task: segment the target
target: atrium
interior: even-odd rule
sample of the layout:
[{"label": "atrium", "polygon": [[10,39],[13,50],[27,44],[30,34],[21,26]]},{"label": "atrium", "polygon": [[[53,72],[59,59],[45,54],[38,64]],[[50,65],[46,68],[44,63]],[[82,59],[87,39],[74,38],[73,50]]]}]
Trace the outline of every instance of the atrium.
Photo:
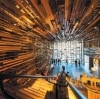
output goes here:
[{"label": "atrium", "polygon": [[100,95],[100,0],[0,0],[0,99],[99,99]]}]

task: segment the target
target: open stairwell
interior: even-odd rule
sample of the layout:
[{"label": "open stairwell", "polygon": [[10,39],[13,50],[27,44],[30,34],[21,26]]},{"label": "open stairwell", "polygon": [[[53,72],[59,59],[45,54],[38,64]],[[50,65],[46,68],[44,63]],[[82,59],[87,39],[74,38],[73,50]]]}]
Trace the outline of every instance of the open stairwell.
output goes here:
[{"label": "open stairwell", "polygon": [[[33,84],[31,83],[27,85],[24,86],[16,85],[17,86],[6,83],[5,86],[8,93],[12,95],[15,99],[53,99],[52,93],[53,89],[53,84],[50,83],[44,79],[40,78],[38,78],[38,79],[34,81],[33,79]],[[0,99],[2,99],[1,97]]]},{"label": "open stairwell", "polygon": [[[72,82],[74,81],[70,80],[67,80],[70,78],[67,78],[64,72],[60,72],[62,73],[57,77],[56,76],[56,80],[54,76],[50,76],[34,75],[35,76],[29,75],[18,75],[20,76],[16,75],[12,76],[7,74],[5,75],[0,75],[1,80],[2,79],[5,79],[3,84],[0,80],[1,86],[1,90],[2,92],[0,92],[0,97],[1,97],[0,99],[88,99],[83,95],[76,89],[75,88],[74,86],[78,87]],[[6,79],[10,77],[10,80],[6,80]],[[51,80],[52,81],[47,80],[49,77]],[[18,80],[17,82],[17,79],[21,79],[22,77],[22,80]],[[6,95],[4,92],[7,92]],[[10,97],[13,97],[11,98],[9,98],[9,97],[10,94]],[[8,92],[8,96],[7,94]],[[34,79],[31,79],[32,78]],[[26,79],[28,80],[25,80]],[[3,86],[5,87],[2,87]]]}]

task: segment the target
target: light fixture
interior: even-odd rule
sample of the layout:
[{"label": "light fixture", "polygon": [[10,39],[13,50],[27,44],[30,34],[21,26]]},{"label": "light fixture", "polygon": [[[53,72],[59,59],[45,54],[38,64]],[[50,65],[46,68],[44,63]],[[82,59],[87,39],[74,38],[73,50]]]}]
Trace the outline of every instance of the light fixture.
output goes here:
[{"label": "light fixture", "polygon": [[25,11],[23,9],[19,10],[23,13],[25,13]]},{"label": "light fixture", "polygon": [[20,7],[17,3],[16,8],[18,8],[19,10]]}]

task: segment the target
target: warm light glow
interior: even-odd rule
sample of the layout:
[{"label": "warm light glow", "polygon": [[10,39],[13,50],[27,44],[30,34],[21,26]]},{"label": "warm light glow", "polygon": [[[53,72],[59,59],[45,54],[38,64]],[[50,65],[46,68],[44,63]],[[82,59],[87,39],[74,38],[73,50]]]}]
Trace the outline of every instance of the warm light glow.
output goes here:
[{"label": "warm light glow", "polygon": [[25,16],[21,16],[21,17],[31,24],[33,24],[33,22]]},{"label": "warm light glow", "polygon": [[98,64],[98,60],[96,59],[93,60],[94,64]]},{"label": "warm light glow", "polygon": [[74,28],[76,28],[78,26],[79,22],[76,22]]},{"label": "warm light glow", "polygon": [[15,5],[17,6],[15,7],[19,9],[21,7],[19,5]]},{"label": "warm light glow", "polygon": [[25,12],[22,8],[21,11],[22,13],[26,13]]}]

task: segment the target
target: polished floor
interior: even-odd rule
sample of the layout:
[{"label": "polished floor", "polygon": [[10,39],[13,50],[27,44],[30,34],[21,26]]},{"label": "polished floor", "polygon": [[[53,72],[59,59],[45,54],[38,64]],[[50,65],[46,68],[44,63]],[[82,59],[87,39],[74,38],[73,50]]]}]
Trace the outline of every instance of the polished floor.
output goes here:
[{"label": "polished floor", "polygon": [[80,67],[78,64],[77,66],[73,63],[66,64],[68,63],[64,62],[60,62],[62,63],[57,64],[59,63],[52,64],[54,65],[54,69],[52,71],[51,69],[50,75],[57,75],[57,73],[62,71],[62,66],[65,66],[65,73],[70,73],[68,74],[72,77],[70,78],[75,78],[79,79],[81,74],[85,73],[89,76],[96,75],[94,76],[98,77],[98,73],[97,70],[93,73],[95,74],[91,73],[91,71],[89,69],[89,65],[87,64],[84,65],[80,64]]}]

